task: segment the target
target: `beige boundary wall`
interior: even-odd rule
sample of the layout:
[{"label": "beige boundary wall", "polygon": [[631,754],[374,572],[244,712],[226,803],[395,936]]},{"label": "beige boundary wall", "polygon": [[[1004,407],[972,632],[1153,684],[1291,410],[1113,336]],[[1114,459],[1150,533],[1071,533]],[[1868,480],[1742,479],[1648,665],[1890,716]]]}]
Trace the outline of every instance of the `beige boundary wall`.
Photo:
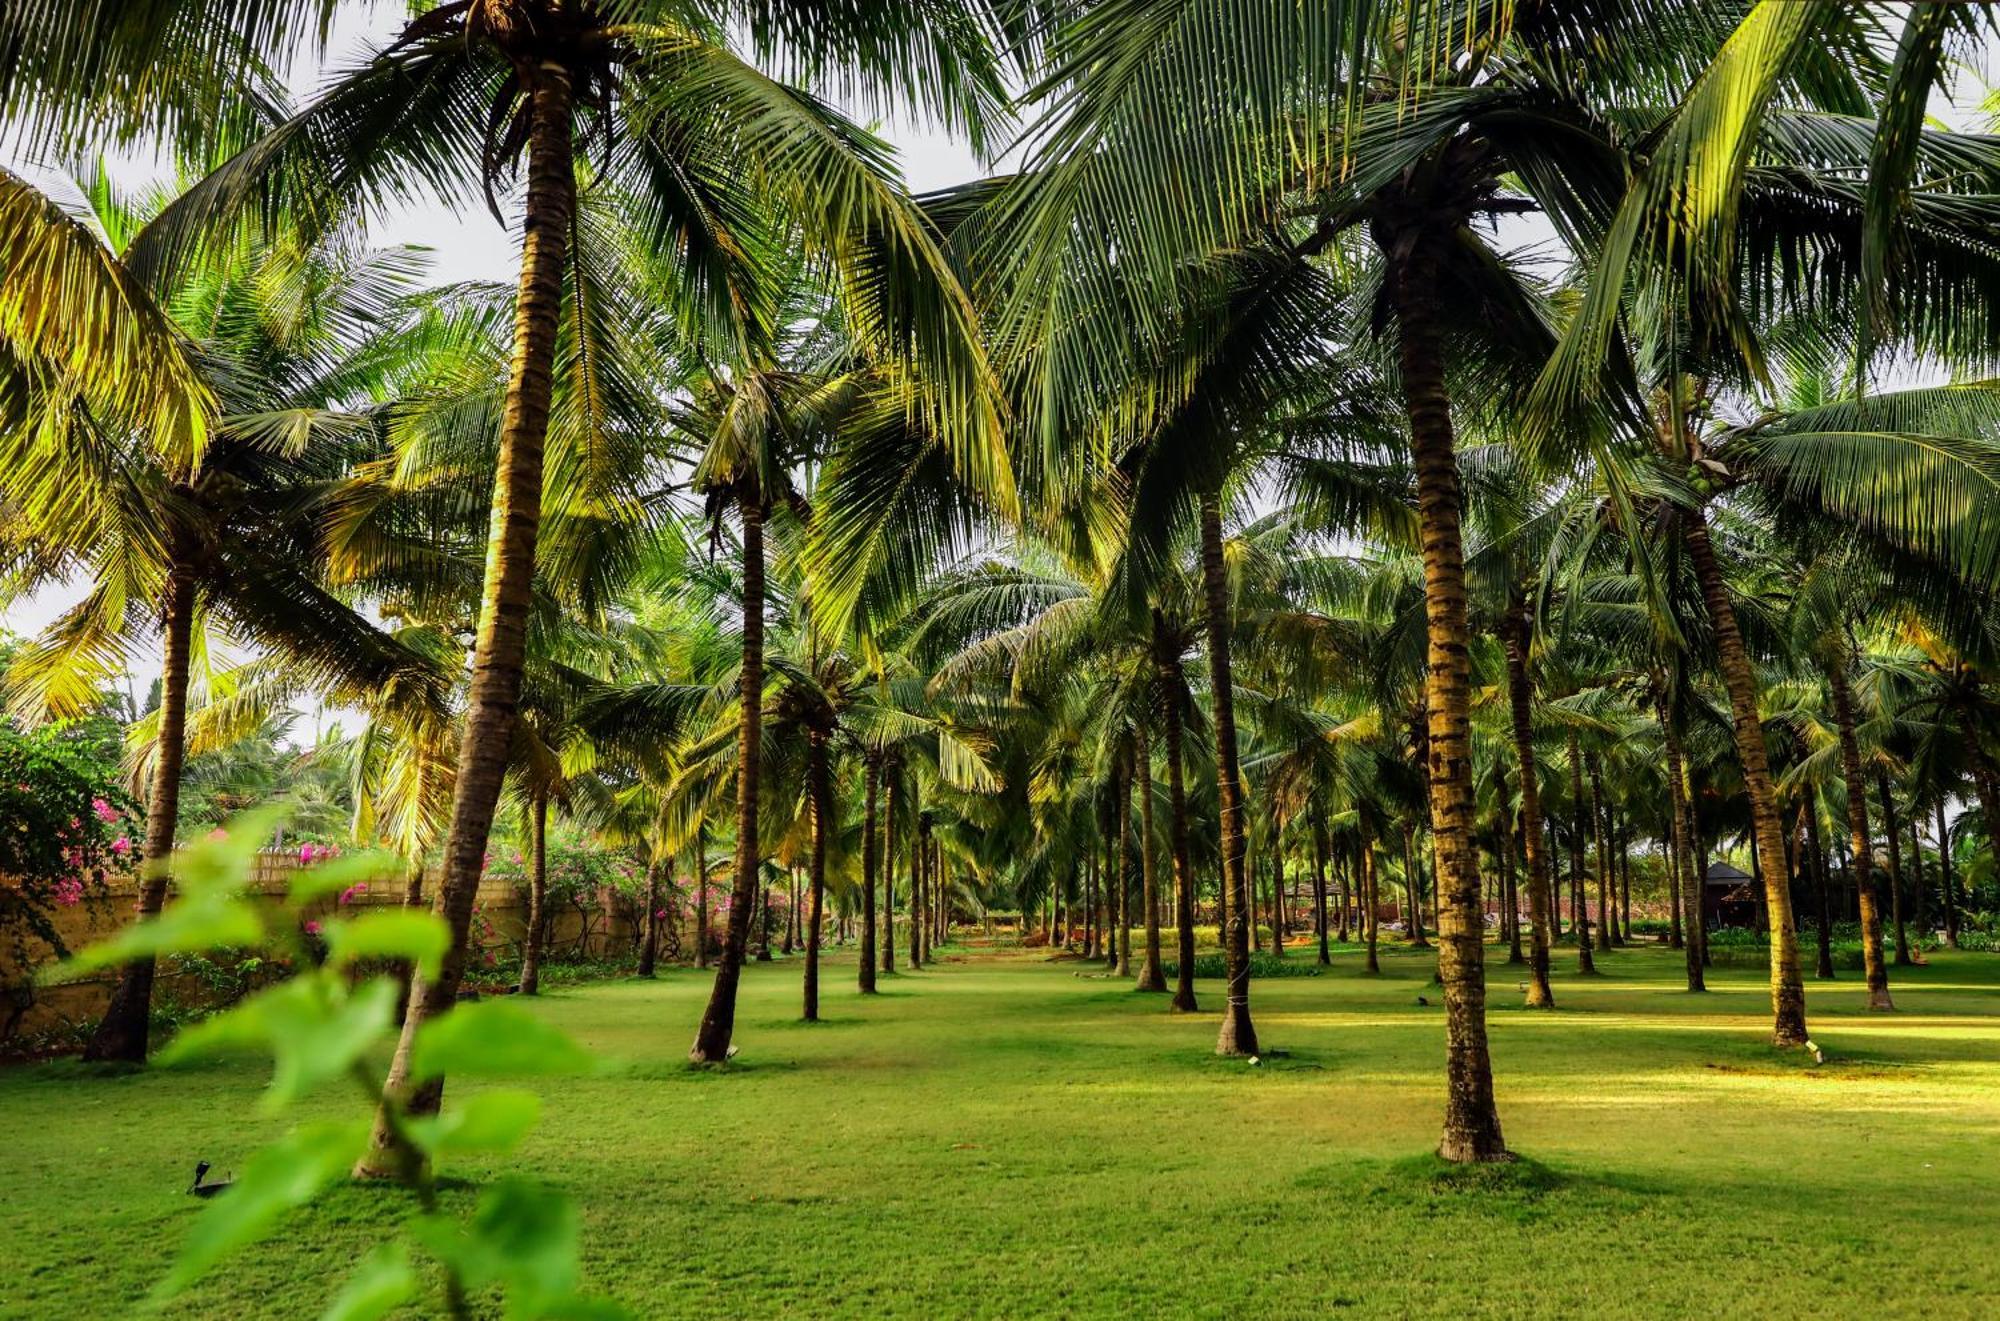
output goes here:
[{"label": "beige boundary wall", "polygon": [[[53,959],[54,952],[46,943],[27,935],[25,964],[11,941],[0,941],[0,1055],[7,1054],[10,1039],[40,1034],[95,1019],[107,1004],[115,972],[63,986],[32,986],[33,972]],[[621,954],[635,947],[641,915],[632,904],[608,890],[586,909],[565,901],[550,913],[549,948],[557,958]],[[526,927],[527,894],[511,879],[483,881],[475,903],[482,921],[475,921],[472,939],[476,950],[467,980],[478,986],[485,952],[499,959],[517,958]],[[82,902],[52,911],[57,934],[72,951],[109,937],[129,921],[137,900],[137,879],[125,878],[88,890]],[[300,864],[296,852],[267,851],[260,855],[250,890],[254,893],[283,896]],[[199,1004],[208,993],[198,978],[166,976],[163,968],[157,992],[165,1003]],[[398,905],[404,897],[400,882],[376,886],[352,899],[357,908]],[[335,910],[331,898],[313,906],[313,914]]]}]

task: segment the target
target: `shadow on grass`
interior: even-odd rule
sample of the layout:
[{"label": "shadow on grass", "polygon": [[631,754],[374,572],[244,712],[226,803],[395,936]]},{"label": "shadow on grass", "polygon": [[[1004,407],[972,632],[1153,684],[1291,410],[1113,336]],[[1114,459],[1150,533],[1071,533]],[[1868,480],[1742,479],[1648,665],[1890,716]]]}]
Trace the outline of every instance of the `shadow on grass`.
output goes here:
[{"label": "shadow on grass", "polygon": [[609,1076],[648,1081],[674,1083],[700,1083],[736,1077],[750,1077],[797,1072],[805,1068],[798,1060],[739,1057],[722,1064],[698,1064],[682,1059],[637,1061],[606,1071]]},{"label": "shadow on grass", "polygon": [[1447,1162],[1431,1152],[1389,1160],[1336,1162],[1301,1171],[1290,1182],[1298,1190],[1355,1197],[1379,1208],[1382,1216],[1465,1216],[1530,1225],[1582,1214],[1593,1217],[1639,1206],[1646,1199],[1675,1195],[1675,1187],[1621,1170],[1598,1173],[1554,1168],[1526,1155],[1505,1163],[1464,1165]]}]

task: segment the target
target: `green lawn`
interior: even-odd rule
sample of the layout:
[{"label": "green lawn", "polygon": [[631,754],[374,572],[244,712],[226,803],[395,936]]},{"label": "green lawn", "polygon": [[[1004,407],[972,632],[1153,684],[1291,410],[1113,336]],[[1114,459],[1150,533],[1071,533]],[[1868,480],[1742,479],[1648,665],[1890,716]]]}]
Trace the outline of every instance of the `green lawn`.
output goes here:
[{"label": "green lawn", "polygon": [[[1182,1020],[1076,961],[987,953],[890,979],[871,1002],[852,992],[852,959],[834,959],[824,1025],[796,1023],[797,964],[749,968],[734,1068],[695,1074],[681,1064],[708,980],[693,971],[549,994],[540,1009],[616,1064],[603,1077],[546,1084],[547,1114],[516,1166],[568,1188],[586,1205],[588,1278],[645,1316],[1324,1316],[1853,1316],[1994,1317],[2000,1307],[2000,957],[1951,955],[1899,978],[1897,1016],[1866,1016],[1857,975],[1810,991],[1823,1068],[1763,1046],[1767,999],[1755,969],[1717,968],[1705,998],[1677,992],[1678,954],[1651,950],[1609,955],[1602,978],[1561,977],[1558,1013],[1517,1010],[1513,970],[1494,967],[1493,1052],[1508,1141],[1531,1160],[1503,1169],[1448,1173],[1429,1157],[1441,1099],[1441,1015],[1425,959],[1398,954],[1371,980],[1344,954],[1326,976],[1259,980],[1252,1001],[1269,1057],[1260,1068],[1212,1057],[1213,1014]],[[228,1168],[279,1126],[253,1113],[260,1072],[234,1062],[108,1078],[64,1064],[0,1072],[0,1317],[118,1317],[162,1270],[198,1204],[180,1192],[197,1156]],[[170,1316],[309,1317],[404,1200],[392,1190],[346,1188],[188,1294]],[[306,1109],[331,1113],[351,1101],[335,1092]]]}]

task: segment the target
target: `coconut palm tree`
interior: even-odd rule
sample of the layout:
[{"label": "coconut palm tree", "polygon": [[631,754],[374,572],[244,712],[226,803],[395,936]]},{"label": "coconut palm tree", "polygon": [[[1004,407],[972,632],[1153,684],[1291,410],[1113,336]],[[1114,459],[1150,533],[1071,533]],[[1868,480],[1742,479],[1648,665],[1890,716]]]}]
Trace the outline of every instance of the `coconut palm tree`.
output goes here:
[{"label": "coconut palm tree", "polygon": [[[277,653],[314,688],[341,701],[372,697],[407,709],[437,701],[445,684],[427,655],[408,649],[350,609],[329,578],[325,522],[346,467],[381,452],[375,411],[387,377],[373,336],[398,337],[401,304],[418,269],[410,253],[368,251],[344,235],[318,244],[298,237],[263,246],[242,235],[183,264],[147,261],[147,247],[193,192],[129,198],[102,174],[79,180],[88,215],[78,219],[13,175],[0,176],[0,214],[9,267],[23,274],[0,299],[0,393],[7,400],[0,432],[14,517],[0,538],[18,590],[82,576],[91,586],[82,600],[15,657],[6,680],[17,712],[72,715],[155,628],[164,657],[143,854],[151,869],[138,904],[139,921],[157,916],[166,898],[185,753],[190,692],[222,667],[211,662],[226,639]],[[144,1060],[147,1051],[153,962],[128,964],[87,1053],[94,1059]]]}]

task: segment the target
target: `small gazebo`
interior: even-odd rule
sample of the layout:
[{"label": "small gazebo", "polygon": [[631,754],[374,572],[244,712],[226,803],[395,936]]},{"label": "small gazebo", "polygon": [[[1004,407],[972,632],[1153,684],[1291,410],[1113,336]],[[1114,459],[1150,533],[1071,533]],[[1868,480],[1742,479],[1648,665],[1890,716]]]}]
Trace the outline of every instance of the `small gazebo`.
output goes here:
[{"label": "small gazebo", "polygon": [[1705,926],[1711,928],[1725,927],[1754,928],[1757,921],[1758,908],[1755,877],[1724,861],[1715,861],[1710,864],[1705,874],[1702,898],[1702,913]]}]

